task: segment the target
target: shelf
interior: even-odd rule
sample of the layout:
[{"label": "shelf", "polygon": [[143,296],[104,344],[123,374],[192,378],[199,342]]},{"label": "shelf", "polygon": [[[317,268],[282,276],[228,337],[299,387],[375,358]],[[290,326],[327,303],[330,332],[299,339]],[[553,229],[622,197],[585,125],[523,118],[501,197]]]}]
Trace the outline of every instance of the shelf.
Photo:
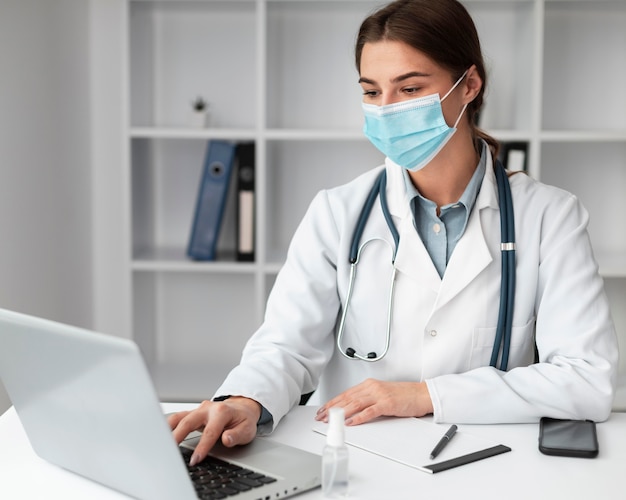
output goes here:
[{"label": "shelf", "polygon": [[216,139],[241,140],[244,141],[256,139],[256,131],[251,129],[233,129],[211,128],[173,127],[134,127],[130,129],[129,135],[133,139]]},{"label": "shelf", "polygon": [[324,129],[268,129],[260,133],[260,137],[266,139],[271,140],[298,141],[322,140],[339,141],[345,140],[352,141],[361,141],[366,142],[367,140],[362,131],[362,128],[355,128],[346,130]]},{"label": "shelf", "polygon": [[285,259],[285,252],[279,252],[268,255],[264,263],[252,262],[240,262],[235,260],[234,252],[223,251],[217,253],[216,261],[195,261],[187,257],[185,247],[169,247],[167,248],[144,248],[136,252],[131,262],[131,267],[134,272],[159,273],[216,273],[251,274],[257,272],[269,274],[275,274],[279,272]]},{"label": "shelf", "polygon": [[[174,127],[132,127],[129,132],[129,136],[133,139],[221,139],[237,141],[265,140],[284,141],[367,141],[361,128],[339,129],[276,128],[259,130],[251,129],[241,129]],[[544,142],[619,142],[626,141],[626,129],[619,130],[542,130],[537,137]],[[529,130],[487,129],[489,134],[503,141],[510,141],[531,140],[536,135]]]},{"label": "shelf", "polygon": [[204,128],[178,127],[132,127],[129,136],[134,139],[211,139],[244,140],[264,139],[273,140],[357,140],[367,141],[362,130],[358,128],[342,130],[324,129],[268,129],[262,130],[240,129]]},{"label": "shelf", "polygon": [[[249,274],[257,271],[260,265],[250,262],[238,262],[234,260],[234,255],[227,252],[219,254],[217,260],[208,262],[194,261],[186,257],[184,249],[170,249],[157,249],[145,250],[137,254],[131,264],[132,270],[136,272],[178,272],[201,273],[236,273]],[[605,277],[618,278],[626,278],[626,252],[613,252],[597,250],[595,254],[599,265],[601,275]],[[262,271],[269,273],[277,273],[280,269],[284,258],[277,255],[273,260],[264,265]]]},{"label": "shelf", "polygon": [[254,263],[246,262],[236,262],[234,252],[218,252],[216,261],[195,261],[187,257],[185,248],[159,248],[157,249],[145,249],[136,253],[131,264],[133,271],[158,272],[208,272],[215,273],[219,272],[224,273],[249,273],[254,272],[255,267]]},{"label": "shelf", "polygon": [[596,130],[545,130],[540,133],[540,137],[543,142],[562,142],[566,143],[571,142],[622,142],[626,143],[626,129],[620,130],[608,130],[604,131]]}]

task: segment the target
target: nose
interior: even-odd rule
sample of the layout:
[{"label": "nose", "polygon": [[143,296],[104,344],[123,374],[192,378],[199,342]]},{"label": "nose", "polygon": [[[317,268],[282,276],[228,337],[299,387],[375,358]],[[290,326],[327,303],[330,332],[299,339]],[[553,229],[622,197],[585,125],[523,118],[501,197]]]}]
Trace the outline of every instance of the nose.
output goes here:
[{"label": "nose", "polygon": [[399,96],[395,95],[390,92],[386,93],[383,93],[380,105],[387,105],[396,103],[402,100]]},{"label": "nose", "polygon": [[394,85],[389,88],[381,88],[380,99],[379,105],[388,105],[412,99],[414,97],[410,95],[407,95],[399,91]]}]

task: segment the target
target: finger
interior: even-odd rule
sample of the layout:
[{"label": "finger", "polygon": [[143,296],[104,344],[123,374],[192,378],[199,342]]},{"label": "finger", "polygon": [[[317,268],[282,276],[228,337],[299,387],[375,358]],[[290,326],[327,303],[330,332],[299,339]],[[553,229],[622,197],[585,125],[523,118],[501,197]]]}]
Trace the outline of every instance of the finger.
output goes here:
[{"label": "finger", "polygon": [[184,411],[182,412],[174,413],[167,416],[167,420],[168,424],[173,431],[178,425],[181,420],[191,412],[187,411]]},{"label": "finger", "polygon": [[224,429],[224,424],[220,423],[217,418],[211,418],[203,430],[199,441],[198,442],[190,459],[190,465],[192,466],[203,460],[208,454],[220,437]]},{"label": "finger", "polygon": [[351,426],[360,425],[369,422],[382,415],[382,413],[379,408],[379,405],[374,404],[366,407],[361,410],[356,412],[346,419],[345,424],[347,426]]},{"label": "finger", "polygon": [[321,421],[328,422],[328,410],[333,407],[340,407],[344,409],[346,421],[346,425],[356,425],[370,421],[382,415],[385,406],[380,404],[385,395],[381,391],[381,386],[377,381],[369,379],[351,388],[334,398],[321,407],[316,416],[316,420]]},{"label": "finger", "polygon": [[178,421],[177,425],[173,430],[173,436],[176,442],[180,444],[191,432],[204,429],[208,420],[208,411],[199,408],[185,415]]},{"label": "finger", "polygon": [[[192,460],[196,463],[204,459],[210,450],[222,435],[222,442],[225,446],[229,447],[250,442],[256,436],[256,423],[258,419],[253,412],[246,411],[246,407],[249,403],[236,402],[232,404],[225,402],[207,404],[208,410],[204,428],[200,439],[192,456]],[[256,409],[257,403],[254,403]]]},{"label": "finger", "polygon": [[364,407],[369,405],[371,401],[376,401],[376,388],[371,386],[371,382],[369,379],[352,387],[325,403],[317,412],[318,420],[322,420],[327,421],[327,414],[329,409],[333,407],[338,407],[343,408],[347,417],[359,411]]},{"label": "finger", "polygon": [[231,429],[225,430],[222,434],[222,442],[225,446],[230,447],[238,445],[246,444],[252,441],[256,436],[257,427],[255,422],[245,419],[239,424]]},{"label": "finger", "polygon": [[352,397],[353,389],[350,389],[333,398],[320,407],[317,412],[315,418],[316,420],[321,421],[328,422],[328,413],[330,409],[335,407],[342,408],[346,411],[346,409],[354,399],[354,395]]}]

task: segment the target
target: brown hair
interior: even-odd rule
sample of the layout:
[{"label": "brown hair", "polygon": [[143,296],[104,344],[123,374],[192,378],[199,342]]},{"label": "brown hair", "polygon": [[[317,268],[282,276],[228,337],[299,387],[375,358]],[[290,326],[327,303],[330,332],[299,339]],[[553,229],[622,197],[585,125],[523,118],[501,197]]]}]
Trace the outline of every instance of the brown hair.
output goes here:
[{"label": "brown hair", "polygon": [[[356,42],[355,53],[356,67],[360,74],[361,53],[365,44],[386,40],[403,42],[426,55],[451,73],[453,82],[459,79],[470,66],[474,65],[483,82],[482,88],[472,102],[467,106],[466,114],[475,143],[480,139],[485,140],[496,158],[499,148],[499,142],[476,126],[478,114],[483,104],[483,98],[487,83],[487,77],[479,39],[474,23],[466,8],[456,0],[397,0],[376,11],[365,19],[361,25]],[[477,151],[481,150],[476,143]]]}]

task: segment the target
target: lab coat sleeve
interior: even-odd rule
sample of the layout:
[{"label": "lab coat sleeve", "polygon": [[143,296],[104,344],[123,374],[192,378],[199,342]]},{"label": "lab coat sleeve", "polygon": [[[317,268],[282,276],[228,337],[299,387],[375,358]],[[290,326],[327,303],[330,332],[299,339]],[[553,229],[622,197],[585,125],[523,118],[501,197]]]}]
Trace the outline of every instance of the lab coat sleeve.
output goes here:
[{"label": "lab coat sleeve", "polygon": [[[537,251],[538,271],[534,309],[536,316],[536,341],[540,358],[538,363],[525,367],[516,367],[505,373],[491,367],[481,367],[465,373],[444,375],[427,380],[434,407],[435,420],[441,422],[487,423],[533,422],[544,416],[559,418],[605,420],[610,413],[615,389],[618,358],[617,340],[601,278],[592,251],[587,231],[588,214],[576,198],[569,194],[565,200],[550,206],[537,218],[522,215],[520,206],[516,210],[516,219],[522,227],[516,231],[519,243],[524,235],[538,234],[539,247]],[[518,270],[518,294],[525,278]]]},{"label": "lab coat sleeve", "polygon": [[274,286],[268,299],[264,321],[245,346],[240,364],[234,368],[215,395],[240,395],[249,397],[259,402],[273,415],[273,426],[300,400],[301,395],[313,391],[317,386],[320,375],[332,354],[334,343],[334,328],[339,308],[339,301],[336,285],[336,254],[338,246],[339,234],[326,192],[320,192],[314,199],[295,233],[289,248],[285,264],[277,276]]}]

